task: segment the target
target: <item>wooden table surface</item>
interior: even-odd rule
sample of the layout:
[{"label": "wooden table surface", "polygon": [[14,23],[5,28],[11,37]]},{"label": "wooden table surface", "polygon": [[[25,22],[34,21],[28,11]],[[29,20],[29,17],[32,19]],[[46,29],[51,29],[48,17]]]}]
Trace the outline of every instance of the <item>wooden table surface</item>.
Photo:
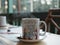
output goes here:
[{"label": "wooden table surface", "polygon": [[46,45],[45,42],[42,41],[38,42],[31,43],[23,42],[19,41],[21,42],[19,42],[15,45]]}]

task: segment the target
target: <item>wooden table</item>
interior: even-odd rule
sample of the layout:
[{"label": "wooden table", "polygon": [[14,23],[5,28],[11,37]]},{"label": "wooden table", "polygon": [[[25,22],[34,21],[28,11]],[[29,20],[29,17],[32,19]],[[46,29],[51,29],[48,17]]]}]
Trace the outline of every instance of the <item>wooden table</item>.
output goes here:
[{"label": "wooden table", "polygon": [[45,42],[41,42],[43,41],[39,42],[32,43],[22,42],[21,41],[16,44],[17,45],[46,45]]},{"label": "wooden table", "polygon": [[[3,43],[4,41],[6,45],[60,45],[60,35],[54,34],[47,32],[46,34],[46,38],[43,40],[39,42],[32,43],[28,43],[22,42],[17,39],[18,35],[19,37],[22,32],[21,29],[22,31],[21,27],[19,27],[10,29],[11,31],[11,32],[3,34],[0,34],[0,44],[2,39]],[[16,33],[16,34],[15,35],[15,33]]]}]

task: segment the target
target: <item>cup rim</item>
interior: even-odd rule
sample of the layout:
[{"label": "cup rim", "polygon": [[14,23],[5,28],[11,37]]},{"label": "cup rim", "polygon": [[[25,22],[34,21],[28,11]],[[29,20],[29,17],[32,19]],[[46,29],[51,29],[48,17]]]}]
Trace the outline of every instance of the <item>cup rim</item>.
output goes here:
[{"label": "cup rim", "polygon": [[31,19],[36,20],[40,20],[40,18],[22,18],[22,20],[31,20],[29,19],[33,20]]}]

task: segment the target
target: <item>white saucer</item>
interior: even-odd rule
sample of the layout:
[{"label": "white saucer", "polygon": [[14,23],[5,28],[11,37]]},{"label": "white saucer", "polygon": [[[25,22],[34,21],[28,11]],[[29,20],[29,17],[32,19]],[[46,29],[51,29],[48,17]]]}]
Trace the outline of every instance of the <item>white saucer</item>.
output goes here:
[{"label": "white saucer", "polygon": [[40,40],[28,40],[20,39],[20,41],[25,42],[40,42],[42,40],[38,39]]},{"label": "white saucer", "polygon": [[20,41],[27,42],[39,42],[41,40],[28,40],[20,39]]},{"label": "white saucer", "polygon": [[44,35],[46,36],[40,36],[38,40],[28,40],[20,39],[20,41],[25,42],[39,42],[46,38],[48,36]]}]

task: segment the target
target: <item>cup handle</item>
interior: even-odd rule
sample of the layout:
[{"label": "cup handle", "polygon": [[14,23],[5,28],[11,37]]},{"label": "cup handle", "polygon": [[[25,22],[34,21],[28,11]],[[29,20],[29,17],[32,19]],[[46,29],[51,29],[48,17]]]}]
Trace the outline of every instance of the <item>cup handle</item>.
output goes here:
[{"label": "cup handle", "polygon": [[40,21],[40,25],[42,22],[45,26],[45,30],[43,34],[39,33],[40,36],[44,36],[46,34],[47,28],[47,23],[46,25],[45,21]]}]

